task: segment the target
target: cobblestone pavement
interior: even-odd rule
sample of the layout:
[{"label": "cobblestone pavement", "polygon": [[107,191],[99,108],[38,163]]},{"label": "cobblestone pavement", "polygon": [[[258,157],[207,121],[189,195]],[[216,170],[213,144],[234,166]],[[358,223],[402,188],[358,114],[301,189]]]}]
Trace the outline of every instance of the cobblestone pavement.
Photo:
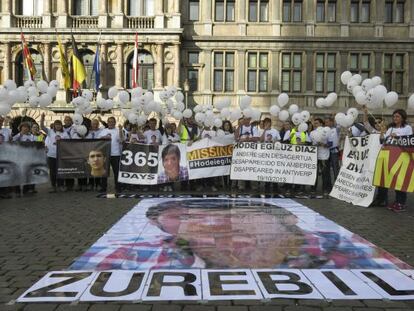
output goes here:
[{"label": "cobblestone pavement", "polygon": [[[16,199],[0,200],[0,310],[34,310],[49,311],[78,310],[101,311],[112,310],[193,311],[300,311],[345,311],[414,310],[414,302],[406,301],[401,302],[381,301],[337,301],[287,300],[281,299],[269,301],[231,301],[200,303],[192,302],[163,302],[148,304],[97,303],[93,304],[62,304],[46,303],[18,304],[13,301],[48,271],[66,269],[76,257],[80,255],[129,210],[137,203],[139,199],[99,199],[92,192],[84,193],[70,192],[62,194],[49,194],[46,186],[40,186],[38,195]],[[383,208],[365,208],[355,207],[333,199],[298,199],[297,201],[305,205],[390,252],[414,267],[414,195],[409,195],[409,207],[406,213],[396,214]]]}]

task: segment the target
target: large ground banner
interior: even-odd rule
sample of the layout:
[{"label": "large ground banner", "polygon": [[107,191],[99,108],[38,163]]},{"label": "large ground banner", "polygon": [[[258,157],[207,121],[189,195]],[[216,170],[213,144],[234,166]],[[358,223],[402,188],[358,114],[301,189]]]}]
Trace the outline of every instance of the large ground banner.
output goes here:
[{"label": "large ground banner", "polygon": [[341,169],[330,194],[333,197],[355,205],[367,207],[372,203],[376,188],[372,186],[375,167],[375,162],[381,147],[379,134],[373,134],[363,137],[358,137],[346,138],[344,149]]},{"label": "large ground banner", "polygon": [[65,271],[51,271],[18,298],[18,302],[128,301],[133,302],[179,300],[183,301],[236,300],[242,299],[257,300],[280,298],[297,299],[379,299],[402,300],[414,299],[414,272],[410,266],[364,239],[297,202],[287,199],[165,198],[143,200],[122,218],[99,239]]},{"label": "large ground banner", "polygon": [[49,179],[46,152],[43,143],[37,142],[15,142],[11,143],[0,143],[0,187],[5,187],[21,185],[36,184],[47,183]]},{"label": "large ground banner", "polygon": [[410,192],[414,192],[414,135],[409,136],[403,136],[394,138],[390,137],[385,141],[384,145],[379,153],[377,158],[374,179],[374,185],[381,187],[394,189],[399,191]]},{"label": "large ground banner", "polygon": [[206,138],[199,141],[194,142],[191,146],[187,146],[187,156],[189,171],[189,179],[194,179],[229,175],[231,165],[233,150],[234,138],[229,139],[218,137],[211,139]]},{"label": "large ground banner", "polygon": [[236,180],[248,180],[270,182],[275,182],[296,184],[309,185],[314,185],[316,180],[317,172],[317,146],[296,145],[273,143],[239,142],[234,147],[231,169],[231,179]]},{"label": "large ground banner", "polygon": [[109,173],[111,142],[108,140],[83,139],[85,140],[61,140],[57,141],[57,174],[58,178],[68,179],[69,178],[98,178],[107,177]]}]

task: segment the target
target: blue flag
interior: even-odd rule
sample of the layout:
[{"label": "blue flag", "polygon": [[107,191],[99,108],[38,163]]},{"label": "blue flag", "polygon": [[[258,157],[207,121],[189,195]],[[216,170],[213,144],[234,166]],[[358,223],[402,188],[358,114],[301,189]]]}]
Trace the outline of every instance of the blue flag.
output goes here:
[{"label": "blue flag", "polygon": [[98,92],[100,88],[100,60],[99,62],[100,57],[99,46],[99,42],[97,45],[94,62],[93,67],[93,73],[95,73],[95,88],[96,92]]}]

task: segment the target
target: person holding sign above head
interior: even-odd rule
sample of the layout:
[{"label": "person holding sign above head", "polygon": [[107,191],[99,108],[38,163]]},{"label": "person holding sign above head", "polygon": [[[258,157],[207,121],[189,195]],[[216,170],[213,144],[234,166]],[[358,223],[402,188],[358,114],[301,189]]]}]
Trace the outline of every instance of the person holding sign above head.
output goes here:
[{"label": "person holding sign above head", "polygon": [[[407,123],[407,114],[405,110],[401,109],[398,109],[393,112],[392,118],[393,122],[389,126],[384,136],[384,140],[390,137],[396,138],[402,136],[406,136],[413,135],[413,130],[411,126]],[[401,212],[406,211],[407,193],[402,191],[395,190],[395,202],[391,205],[387,208],[395,212]],[[384,207],[388,205],[388,189],[386,188],[378,187],[378,192],[376,197],[374,201],[370,206],[377,206]]]}]

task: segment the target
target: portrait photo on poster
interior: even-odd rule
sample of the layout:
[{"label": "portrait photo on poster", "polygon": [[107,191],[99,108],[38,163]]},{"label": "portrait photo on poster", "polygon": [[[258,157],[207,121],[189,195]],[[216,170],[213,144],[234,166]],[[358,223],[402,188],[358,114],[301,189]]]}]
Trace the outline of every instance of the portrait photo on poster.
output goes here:
[{"label": "portrait photo on poster", "polygon": [[158,167],[158,184],[171,182],[182,181],[188,180],[189,178],[186,146],[183,144],[174,144],[169,144],[160,146],[159,151],[159,155],[160,163]]},{"label": "portrait photo on poster", "polygon": [[109,173],[110,147],[110,142],[106,140],[60,140],[58,143],[57,161],[58,159],[58,176],[61,178],[74,178],[95,177],[93,178],[107,177]]},{"label": "portrait photo on poster", "polygon": [[47,183],[49,178],[48,174],[49,170],[48,169],[45,149],[42,143],[32,142],[16,142],[12,143],[1,143],[0,162],[0,187],[6,187],[20,185],[36,184]]}]

